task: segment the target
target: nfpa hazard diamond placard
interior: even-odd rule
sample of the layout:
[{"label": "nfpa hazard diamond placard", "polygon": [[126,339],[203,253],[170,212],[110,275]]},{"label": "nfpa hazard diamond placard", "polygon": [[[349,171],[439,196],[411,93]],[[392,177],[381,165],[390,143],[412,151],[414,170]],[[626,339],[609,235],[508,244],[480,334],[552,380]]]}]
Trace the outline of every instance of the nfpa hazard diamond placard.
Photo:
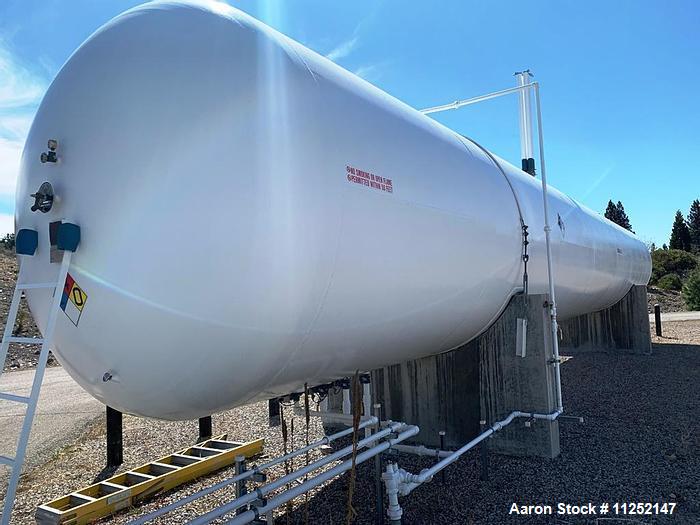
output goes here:
[{"label": "nfpa hazard diamond placard", "polygon": [[77,326],[79,322],[82,312],[87,300],[87,294],[79,286],[70,274],[67,274],[66,280],[61,300],[60,306],[68,318]]}]

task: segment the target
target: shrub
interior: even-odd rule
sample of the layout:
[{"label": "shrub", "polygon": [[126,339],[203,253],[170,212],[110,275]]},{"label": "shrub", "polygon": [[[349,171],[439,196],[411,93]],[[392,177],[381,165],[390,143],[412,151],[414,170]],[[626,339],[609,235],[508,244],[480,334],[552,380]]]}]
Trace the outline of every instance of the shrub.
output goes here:
[{"label": "shrub", "polygon": [[0,238],[0,245],[7,249],[11,250],[15,248],[15,234],[13,233],[9,233],[4,236],[5,237]]},{"label": "shrub", "polygon": [[700,310],[700,270],[697,270],[690,275],[683,288],[683,299],[690,310]]},{"label": "shrub", "polygon": [[667,274],[660,278],[657,283],[658,287],[667,290],[674,290],[681,291],[683,283],[682,282],[680,276],[674,273],[670,273],[672,274]]},{"label": "shrub", "polygon": [[668,274],[677,274],[682,280],[690,274],[698,265],[698,259],[690,253],[680,250],[671,249],[665,250],[655,250],[651,253],[652,263],[652,275],[650,281],[651,284],[657,284],[662,277]]}]

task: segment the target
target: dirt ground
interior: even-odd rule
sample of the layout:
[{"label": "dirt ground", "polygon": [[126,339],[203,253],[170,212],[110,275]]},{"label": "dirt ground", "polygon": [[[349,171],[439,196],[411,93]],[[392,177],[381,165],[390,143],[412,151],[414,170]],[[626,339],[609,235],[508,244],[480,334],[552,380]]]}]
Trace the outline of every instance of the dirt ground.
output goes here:
[{"label": "dirt ground", "polygon": [[[583,353],[568,360],[562,369],[564,397],[567,413],[585,417],[585,424],[561,423],[562,454],[554,460],[491,456],[489,481],[480,481],[479,450],[472,450],[446,470],[446,480],[430,482],[402,500],[405,523],[474,523],[645,524],[654,523],[700,524],[700,472],[698,415],[700,411],[700,321],[664,322],[664,338],[655,338],[652,356],[616,353]],[[98,419],[83,438],[63,448],[51,460],[23,475],[12,524],[32,523],[35,510],[39,504],[92,483],[104,468],[105,438],[103,422]],[[628,521],[563,520],[507,515],[511,503],[533,504],[559,501],[570,503],[644,501],[677,503],[676,514]],[[197,432],[196,422],[161,422],[125,416],[124,440],[125,460],[121,472],[194,443]],[[214,416],[214,432],[228,432],[230,439],[245,440],[266,437],[265,458],[280,454],[283,446],[279,427],[267,428],[267,403],[260,403]],[[348,483],[345,475],[310,494],[309,523],[345,523]],[[114,516],[109,522],[121,524],[233,474],[231,468]],[[358,470],[354,504],[359,514],[356,523],[373,523],[372,467],[363,465]],[[182,523],[232,498],[232,491],[226,488],[155,523]],[[404,469],[418,473],[434,460],[401,455],[397,460]],[[305,523],[303,497],[287,517],[280,511],[277,523]],[[294,447],[304,446],[303,420],[295,417]],[[312,419],[310,439],[322,437],[321,425]],[[283,474],[283,467],[271,471],[271,480]],[[294,466],[304,465],[303,457]]]}]

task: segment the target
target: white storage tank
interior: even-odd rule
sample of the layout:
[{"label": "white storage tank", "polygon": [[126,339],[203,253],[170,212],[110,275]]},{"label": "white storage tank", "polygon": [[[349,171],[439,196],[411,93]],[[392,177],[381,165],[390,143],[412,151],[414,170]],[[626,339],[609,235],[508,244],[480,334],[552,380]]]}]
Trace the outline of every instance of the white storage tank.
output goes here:
[{"label": "white storage tank", "polygon": [[[55,336],[57,358],[75,380],[102,402],[125,412],[168,419],[195,418],[232,407],[373,368],[455,348],[484,331],[523,284],[521,219],[530,229],[530,292],[543,293],[547,288],[540,182],[368,83],[245,14],[223,4],[167,3],[149,4],[127,11],[97,31],[67,61],[46,93],[27,139],[17,191],[16,226],[39,231],[38,254],[23,259],[26,280],[45,283],[56,275],[59,265],[50,263],[48,223],[66,218],[81,226],[82,238],[69,274],[86,295],[83,306],[60,315]],[[649,278],[651,262],[646,247],[631,234],[552,189],[553,254],[560,316],[566,317],[606,307]],[[49,212],[31,211],[32,194],[47,180],[57,195]],[[30,306],[40,326],[46,323],[50,292],[28,291]],[[57,163],[39,161],[49,138],[58,140]]]}]

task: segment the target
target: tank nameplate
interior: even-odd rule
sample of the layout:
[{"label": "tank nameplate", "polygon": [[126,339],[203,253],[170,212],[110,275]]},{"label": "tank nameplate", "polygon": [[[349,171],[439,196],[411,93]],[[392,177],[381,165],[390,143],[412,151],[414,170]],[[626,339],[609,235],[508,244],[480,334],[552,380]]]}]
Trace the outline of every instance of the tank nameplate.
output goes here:
[{"label": "tank nameplate", "polygon": [[60,305],[61,308],[74,325],[77,327],[85,305],[87,301],[87,294],[79,286],[70,274],[67,274],[66,280]]}]

